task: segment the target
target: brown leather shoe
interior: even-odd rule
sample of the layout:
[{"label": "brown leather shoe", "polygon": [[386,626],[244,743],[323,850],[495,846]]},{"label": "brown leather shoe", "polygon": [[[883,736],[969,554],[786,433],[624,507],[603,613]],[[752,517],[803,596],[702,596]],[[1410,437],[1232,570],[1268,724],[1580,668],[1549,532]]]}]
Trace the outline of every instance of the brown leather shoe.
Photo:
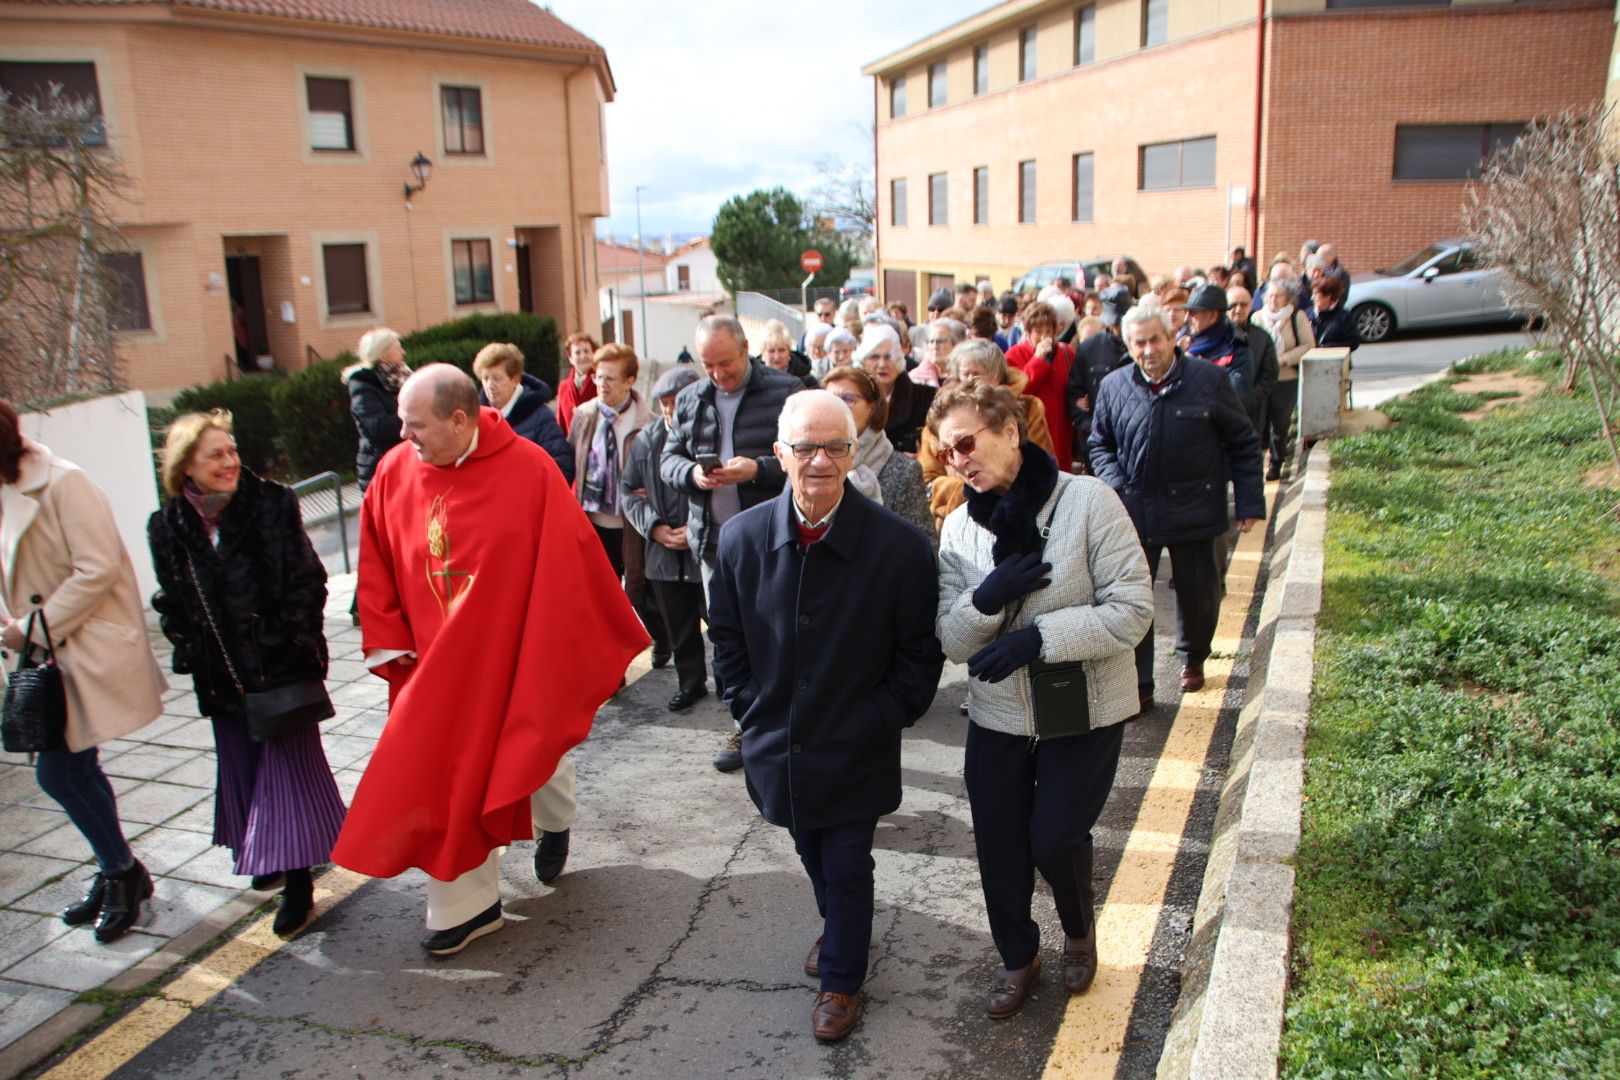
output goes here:
[{"label": "brown leather shoe", "polygon": [[1205,682],[1202,661],[1194,663],[1189,663],[1183,667],[1180,677],[1180,688],[1183,693],[1197,692],[1204,688]]},{"label": "brown leather shoe", "polygon": [[997,976],[988,993],[986,1008],[987,1014],[994,1019],[1007,1019],[1018,1012],[1039,980],[1041,971],[1041,958],[1037,954],[1029,965],[1015,971],[1005,970]]},{"label": "brown leather shoe", "polygon": [[1066,938],[1062,956],[1062,964],[1065,987],[1071,995],[1083,994],[1089,988],[1094,979],[1098,962],[1096,946],[1096,924],[1094,919],[1088,934],[1082,938]]},{"label": "brown leather shoe", "polygon": [[812,1027],[814,1036],[819,1040],[831,1042],[841,1040],[849,1035],[858,1022],[861,1004],[860,993],[848,994],[823,991],[818,993],[812,1013]]},{"label": "brown leather shoe", "polygon": [[806,957],[803,969],[806,975],[819,978],[819,957],[824,936],[818,936]]}]

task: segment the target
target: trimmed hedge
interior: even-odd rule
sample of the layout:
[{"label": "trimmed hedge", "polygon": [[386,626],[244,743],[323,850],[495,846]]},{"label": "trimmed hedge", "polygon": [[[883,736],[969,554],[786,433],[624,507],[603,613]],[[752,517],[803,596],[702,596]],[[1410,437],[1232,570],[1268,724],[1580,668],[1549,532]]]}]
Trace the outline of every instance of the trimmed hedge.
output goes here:
[{"label": "trimmed hedge", "polygon": [[[561,354],[560,340],[554,321],[549,317],[523,313],[476,314],[475,315],[425,328],[400,339],[413,369],[434,361],[451,363],[470,371],[472,357],[483,345],[493,342],[511,342],[524,354],[526,370],[556,388]],[[474,344],[463,363],[459,358],[469,342]]]},{"label": "trimmed hedge", "polygon": [[359,435],[350,411],[348,390],[341,377],[343,369],[356,361],[352,354],[344,353],[293,374],[274,389],[273,404],[280,425],[282,440],[294,477],[301,478],[330,470],[343,474],[354,470]]},{"label": "trimmed hedge", "polygon": [[187,389],[176,395],[172,403],[174,414],[225,409],[231,413],[238,451],[244,464],[256,474],[274,476],[281,472],[281,450],[277,439],[281,426],[273,405],[273,392],[279,380],[269,376],[259,375],[228,382],[221,381]]}]

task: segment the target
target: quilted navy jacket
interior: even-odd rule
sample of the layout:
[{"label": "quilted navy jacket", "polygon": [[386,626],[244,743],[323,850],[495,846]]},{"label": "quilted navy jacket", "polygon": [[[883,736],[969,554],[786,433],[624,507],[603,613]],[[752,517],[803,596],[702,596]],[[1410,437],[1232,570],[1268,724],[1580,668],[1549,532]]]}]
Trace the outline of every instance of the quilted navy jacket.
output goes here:
[{"label": "quilted navy jacket", "polygon": [[1135,364],[1114,371],[1101,380],[1094,409],[1088,447],[1092,473],[1117,491],[1145,545],[1164,545],[1211,538],[1228,531],[1227,485],[1234,487],[1237,518],[1263,519],[1265,515],[1259,439],[1223,368],[1179,354],[1160,394],[1153,394]]}]

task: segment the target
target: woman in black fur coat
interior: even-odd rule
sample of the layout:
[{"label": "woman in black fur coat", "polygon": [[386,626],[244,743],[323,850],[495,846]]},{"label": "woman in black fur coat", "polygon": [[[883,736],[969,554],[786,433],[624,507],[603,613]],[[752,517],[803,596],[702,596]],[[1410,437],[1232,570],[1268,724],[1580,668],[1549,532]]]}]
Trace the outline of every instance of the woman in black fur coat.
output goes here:
[{"label": "woman in black fur coat", "polygon": [[162,480],[170,498],[148,521],[148,535],[160,589],[152,598],[164,633],[174,646],[173,671],[192,676],[200,711],[213,722],[218,762],[214,841],[232,849],[235,873],[253,876],[253,888],[267,889],[284,882],[282,902],[273,928],[286,937],[308,924],[313,912],[311,867],[327,861],[346,813],[315,724],[266,742],[252,742],[247,731],[244,693],[326,676],[328,655],[323,626],[327,575],[302,526],[297,498],[289,488],[259,478],[239,464],[228,412],[182,415],[170,426],[163,451]]}]

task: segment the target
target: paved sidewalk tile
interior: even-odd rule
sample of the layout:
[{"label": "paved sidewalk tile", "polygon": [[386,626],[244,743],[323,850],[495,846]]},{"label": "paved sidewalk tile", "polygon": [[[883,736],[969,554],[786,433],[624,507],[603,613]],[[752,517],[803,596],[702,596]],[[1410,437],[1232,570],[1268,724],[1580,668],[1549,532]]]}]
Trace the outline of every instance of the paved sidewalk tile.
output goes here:
[{"label": "paved sidewalk tile", "polygon": [[135,929],[109,944],[98,943],[89,927],[82,927],[56,939],[3,972],[4,979],[77,992],[93,989],[131,967],[160,947],[166,939]]},{"label": "paved sidewalk tile", "polygon": [[0,1048],[8,1045],[40,1024],[71,1003],[75,995],[72,991],[43,988],[0,978]]}]

